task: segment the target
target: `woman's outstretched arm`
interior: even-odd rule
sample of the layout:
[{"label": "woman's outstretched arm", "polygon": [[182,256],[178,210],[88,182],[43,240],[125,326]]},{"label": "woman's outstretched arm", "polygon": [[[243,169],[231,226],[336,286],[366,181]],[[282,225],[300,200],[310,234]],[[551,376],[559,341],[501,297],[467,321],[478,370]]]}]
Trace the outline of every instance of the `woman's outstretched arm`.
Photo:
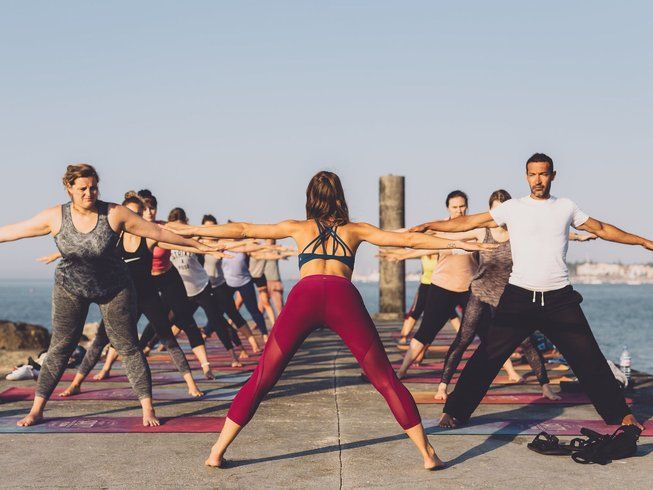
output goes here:
[{"label": "woman's outstretched arm", "polygon": [[60,216],[61,210],[61,206],[57,206],[44,210],[27,220],[12,224],[0,227],[0,243],[14,241],[26,238],[41,236],[46,235],[52,232],[52,224],[56,216]]},{"label": "woman's outstretched arm", "polygon": [[236,222],[218,225],[208,225],[189,227],[179,231],[185,236],[196,236],[220,238],[266,238],[279,239],[291,237],[297,231],[299,222],[295,220],[287,220],[276,224],[255,224],[240,222]]},{"label": "woman's outstretched arm", "polygon": [[463,232],[472,230],[478,228],[490,228],[498,226],[489,212],[463,216],[453,219],[428,222],[414,227],[409,230],[412,232],[423,232],[429,230],[444,232]]},{"label": "woman's outstretched arm", "polygon": [[442,249],[458,249],[471,251],[484,250],[491,250],[497,248],[497,244],[486,244],[447,239],[421,233],[400,233],[382,230],[370,224],[360,222],[357,226],[360,239],[378,246],[390,246],[437,250]]}]

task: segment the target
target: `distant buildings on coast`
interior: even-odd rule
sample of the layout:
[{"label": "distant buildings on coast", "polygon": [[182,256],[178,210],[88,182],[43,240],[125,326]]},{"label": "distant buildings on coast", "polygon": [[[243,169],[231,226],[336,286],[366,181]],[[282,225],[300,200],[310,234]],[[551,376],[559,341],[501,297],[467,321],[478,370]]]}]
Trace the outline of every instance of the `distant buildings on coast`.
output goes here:
[{"label": "distant buildings on coast", "polygon": [[[601,284],[605,283],[616,284],[646,284],[653,283],[653,264],[629,264],[594,262],[588,261],[579,263],[569,263],[568,266],[572,282],[578,284]],[[357,282],[372,283],[379,281],[379,271],[373,271],[367,274],[354,272],[352,280]],[[413,282],[419,281],[421,273],[417,272],[406,273],[406,281]]]}]

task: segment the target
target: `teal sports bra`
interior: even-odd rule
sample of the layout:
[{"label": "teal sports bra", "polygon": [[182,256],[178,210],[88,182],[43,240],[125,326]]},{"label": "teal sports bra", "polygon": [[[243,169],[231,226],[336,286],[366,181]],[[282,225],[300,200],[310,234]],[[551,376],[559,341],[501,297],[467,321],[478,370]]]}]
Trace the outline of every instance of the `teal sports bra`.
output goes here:
[{"label": "teal sports bra", "polygon": [[[317,225],[319,234],[305,247],[298,257],[299,269],[308,262],[315,259],[332,260],[336,260],[341,262],[353,270],[355,261],[355,257],[352,251],[345,242],[341,239],[337,233],[337,227],[326,226],[315,220]],[[333,238],[333,245],[331,253],[327,253],[326,242],[329,237]],[[342,248],[344,255],[335,255]],[[322,253],[317,253],[318,248],[322,247]],[[311,251],[307,253],[308,247],[312,247]]]}]

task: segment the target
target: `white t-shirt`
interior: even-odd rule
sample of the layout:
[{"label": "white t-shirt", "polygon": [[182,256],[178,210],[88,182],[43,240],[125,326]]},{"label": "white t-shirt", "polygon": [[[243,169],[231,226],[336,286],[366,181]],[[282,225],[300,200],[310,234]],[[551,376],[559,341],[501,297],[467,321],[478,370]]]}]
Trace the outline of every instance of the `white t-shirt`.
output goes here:
[{"label": "white t-shirt", "polygon": [[197,259],[196,254],[183,251],[173,250],[171,253],[171,261],[178,271],[183,281],[188,297],[192,297],[198,295],[205,289],[209,282],[209,276]]},{"label": "white t-shirt", "polygon": [[204,268],[208,275],[211,283],[211,287],[215,288],[225,283],[224,274],[222,268],[221,259],[211,255],[206,254],[204,260]]},{"label": "white t-shirt", "polygon": [[574,202],[566,198],[557,198],[553,196],[546,200],[537,200],[529,196],[518,199],[510,199],[489,212],[499,226],[506,225],[509,233],[512,251],[513,265],[509,283],[519,287],[535,291],[548,291],[560,289],[570,284],[566,260],[570,224],[577,228],[588,220],[589,216],[580,210]]}]

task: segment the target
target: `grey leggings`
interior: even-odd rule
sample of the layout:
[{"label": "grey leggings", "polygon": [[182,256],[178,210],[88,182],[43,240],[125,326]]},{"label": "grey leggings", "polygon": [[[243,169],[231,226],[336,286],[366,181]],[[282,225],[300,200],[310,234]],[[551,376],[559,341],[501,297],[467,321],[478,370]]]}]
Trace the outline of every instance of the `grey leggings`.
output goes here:
[{"label": "grey leggings", "polygon": [[52,334],[48,353],[39,375],[36,395],[48,399],[51,395],[64,372],[70,356],[80,340],[90,304],[96,302],[100,309],[110,341],[122,357],[131,386],[139,399],[151,398],[152,394],[150,370],[143,354],[138,348],[135,316],[136,312],[135,294],[132,286],[123,289],[109,299],[93,301],[69,292],[55,282],[52,298]]},{"label": "grey leggings", "polygon": [[[171,324],[167,314],[167,309],[156,292],[141,291],[141,295],[138,295],[138,312],[135,320],[136,324],[143,313],[151,323],[160,340],[161,344],[165,346],[170,356],[178,371],[183,375],[191,372],[189,365],[185,356],[171,330]],[[78,369],[79,373],[86,377],[99,361],[103,349],[110,341],[106,331],[104,322],[102,322],[95,338],[91,346],[87,351],[83,360]]]}]

